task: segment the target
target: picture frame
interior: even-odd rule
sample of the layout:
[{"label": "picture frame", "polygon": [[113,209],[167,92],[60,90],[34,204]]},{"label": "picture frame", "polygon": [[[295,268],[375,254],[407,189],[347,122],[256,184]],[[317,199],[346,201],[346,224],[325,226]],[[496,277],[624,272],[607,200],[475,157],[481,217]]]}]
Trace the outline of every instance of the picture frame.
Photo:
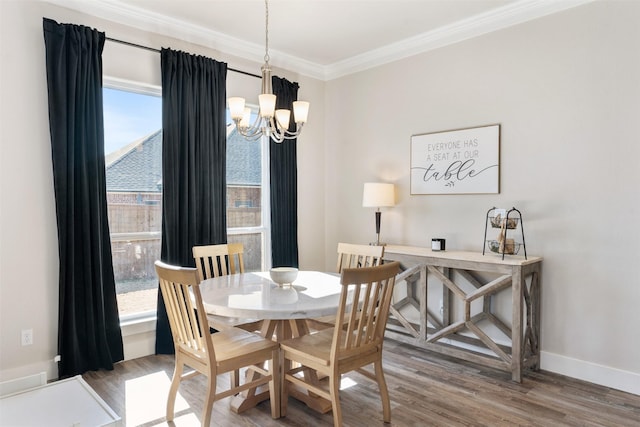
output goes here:
[{"label": "picture frame", "polygon": [[490,125],[411,135],[410,178],[410,195],[459,194],[500,194],[500,124]]}]

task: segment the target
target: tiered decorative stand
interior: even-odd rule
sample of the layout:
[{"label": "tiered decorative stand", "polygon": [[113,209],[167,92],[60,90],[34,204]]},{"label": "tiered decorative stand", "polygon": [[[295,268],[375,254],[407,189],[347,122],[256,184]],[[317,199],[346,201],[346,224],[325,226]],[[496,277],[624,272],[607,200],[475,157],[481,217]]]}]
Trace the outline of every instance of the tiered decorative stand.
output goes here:
[{"label": "tiered decorative stand", "polygon": [[[525,260],[527,259],[525,240],[523,228],[523,221],[521,212],[514,207],[508,210],[493,207],[487,211],[486,218],[483,248],[483,256],[488,245],[490,252],[501,254],[504,261],[504,254],[517,255],[521,246],[523,247]],[[508,239],[509,231],[517,229],[520,224],[522,242],[518,242],[514,239]],[[499,235],[495,240],[487,239],[488,223],[494,229],[500,229]]]}]

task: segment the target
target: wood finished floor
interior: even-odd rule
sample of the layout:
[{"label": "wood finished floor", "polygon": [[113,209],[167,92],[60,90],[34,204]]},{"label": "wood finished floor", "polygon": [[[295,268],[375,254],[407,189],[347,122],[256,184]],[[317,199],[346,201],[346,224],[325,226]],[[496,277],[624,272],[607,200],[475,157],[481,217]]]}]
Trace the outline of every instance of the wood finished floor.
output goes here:
[{"label": "wood finished floor", "polygon": [[[481,367],[388,339],[385,343],[384,367],[392,404],[392,426],[640,426],[640,396],[545,372],[527,372],[521,384],[512,382],[508,373]],[[149,356],[117,364],[113,371],[88,372],[83,377],[125,422],[125,426],[150,426],[167,425],[164,416],[166,397],[173,369],[173,356]],[[290,398],[287,417],[277,420],[271,419],[268,401],[240,415],[230,412],[228,399],[214,403],[211,426],[333,426],[331,413],[321,415]],[[361,375],[352,374],[345,376],[351,386],[340,392],[345,426],[390,426],[383,423],[379,395],[375,384]],[[196,377],[181,386],[175,423],[177,427],[199,425],[200,414],[205,386],[203,377]],[[228,378],[221,378],[218,383],[220,388],[228,386]]]}]

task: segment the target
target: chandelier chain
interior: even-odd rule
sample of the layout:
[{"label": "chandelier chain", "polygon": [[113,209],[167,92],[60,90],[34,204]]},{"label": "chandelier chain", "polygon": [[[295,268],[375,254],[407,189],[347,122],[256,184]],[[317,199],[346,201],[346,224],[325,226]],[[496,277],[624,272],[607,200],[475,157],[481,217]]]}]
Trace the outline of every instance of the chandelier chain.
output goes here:
[{"label": "chandelier chain", "polygon": [[269,55],[269,40],[268,27],[269,13],[268,4],[268,0],[265,0],[265,50],[265,54],[264,59],[266,63],[268,63],[270,58]]}]

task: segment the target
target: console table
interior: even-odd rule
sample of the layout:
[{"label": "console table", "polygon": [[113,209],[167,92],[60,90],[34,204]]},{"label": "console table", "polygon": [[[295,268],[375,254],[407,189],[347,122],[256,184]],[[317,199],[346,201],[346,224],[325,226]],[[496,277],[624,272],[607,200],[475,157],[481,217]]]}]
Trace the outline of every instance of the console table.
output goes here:
[{"label": "console table", "polygon": [[503,258],[499,255],[459,251],[433,251],[429,248],[387,245],[384,254],[384,261],[399,261],[403,270],[396,278],[396,297],[391,307],[386,336],[397,340],[462,359],[511,372],[512,380],[521,382],[523,369],[539,369],[540,357],[540,279],[542,258],[513,256]]}]

